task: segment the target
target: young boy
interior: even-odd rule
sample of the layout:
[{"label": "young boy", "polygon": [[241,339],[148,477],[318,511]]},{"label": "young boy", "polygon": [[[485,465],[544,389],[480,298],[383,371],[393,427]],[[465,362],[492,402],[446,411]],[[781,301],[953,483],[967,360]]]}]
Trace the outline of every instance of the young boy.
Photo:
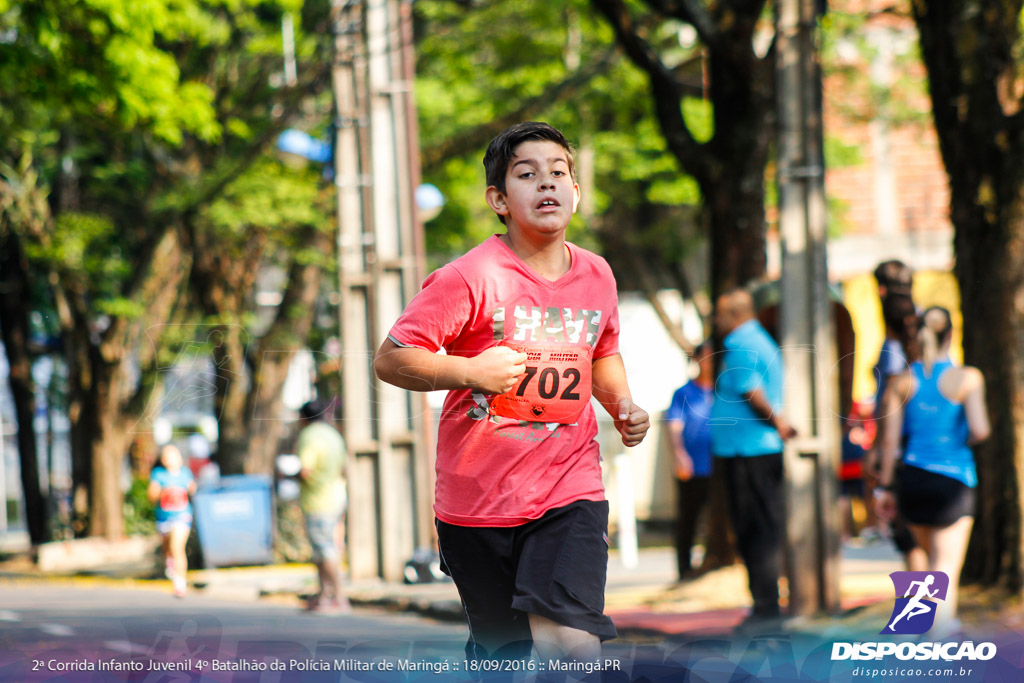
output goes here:
[{"label": "young boy", "polygon": [[608,544],[607,531],[608,504],[604,497],[592,394],[613,418],[625,446],[640,444],[649,427],[648,414],[632,402],[618,346],[617,294],[613,277],[604,259],[565,241],[565,230],[580,200],[572,149],[560,131],[545,123],[529,122],[508,127],[491,142],[484,157],[487,202],[507,228],[427,278],[421,291],[409,304],[377,353],[374,366],[380,379],[409,390],[449,389],[439,426],[435,510],[441,560],[460,592],[470,626],[469,657],[529,657],[531,644],[542,659],[569,656],[582,660],[598,659],[601,641],[616,636],[613,624],[603,613]]}]

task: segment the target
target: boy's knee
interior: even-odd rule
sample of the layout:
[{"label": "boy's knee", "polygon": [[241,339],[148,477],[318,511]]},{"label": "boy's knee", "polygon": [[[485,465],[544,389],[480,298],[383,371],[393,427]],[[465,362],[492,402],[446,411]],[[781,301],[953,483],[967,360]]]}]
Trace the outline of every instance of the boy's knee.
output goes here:
[{"label": "boy's knee", "polygon": [[531,631],[537,653],[542,659],[563,659],[567,658],[582,661],[590,661],[599,659],[601,648],[599,637],[586,631],[563,625],[545,617],[531,613],[529,617]]}]

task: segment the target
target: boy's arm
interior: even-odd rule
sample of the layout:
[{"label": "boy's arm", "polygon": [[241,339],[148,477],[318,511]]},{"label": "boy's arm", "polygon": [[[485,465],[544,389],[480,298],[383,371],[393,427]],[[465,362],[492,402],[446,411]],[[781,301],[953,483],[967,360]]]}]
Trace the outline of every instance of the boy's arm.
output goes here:
[{"label": "boy's arm", "polygon": [[471,389],[496,394],[504,393],[515,387],[518,379],[525,371],[526,354],[504,346],[491,347],[474,357],[442,355],[421,348],[400,346],[389,338],[382,344],[375,357],[374,368],[379,379],[404,389],[416,391]]},{"label": "boy's arm", "polygon": [[592,377],[593,385],[593,394],[613,419],[616,428],[621,434],[623,444],[628,447],[635,446],[643,440],[650,426],[648,413],[633,403],[631,397],[621,356],[617,353],[594,361]]}]

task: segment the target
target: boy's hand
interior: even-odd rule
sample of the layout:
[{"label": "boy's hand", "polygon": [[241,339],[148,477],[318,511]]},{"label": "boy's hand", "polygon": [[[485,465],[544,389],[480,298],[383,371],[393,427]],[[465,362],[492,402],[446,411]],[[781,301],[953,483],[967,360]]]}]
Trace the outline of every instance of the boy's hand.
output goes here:
[{"label": "boy's hand", "polygon": [[469,359],[466,375],[466,385],[473,389],[495,394],[502,394],[515,387],[520,376],[525,373],[525,363],[528,355],[505,346],[494,346]]},{"label": "boy's hand", "polygon": [[628,398],[622,398],[618,404],[617,417],[614,422],[616,428],[621,435],[623,444],[627,447],[637,446],[644,438],[650,426],[649,417],[647,412],[635,404]]}]

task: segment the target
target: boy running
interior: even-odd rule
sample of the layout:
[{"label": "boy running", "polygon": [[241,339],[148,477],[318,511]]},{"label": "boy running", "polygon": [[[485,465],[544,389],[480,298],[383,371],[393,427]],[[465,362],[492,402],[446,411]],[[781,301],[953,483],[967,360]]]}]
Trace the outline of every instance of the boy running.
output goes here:
[{"label": "boy running", "polygon": [[375,369],[380,379],[411,391],[448,390],[439,426],[435,510],[442,563],[457,585],[471,628],[466,653],[472,658],[528,657],[532,645],[543,658],[570,656],[580,660],[597,660],[601,641],[617,635],[611,620],[603,614],[608,547],[607,532],[608,507],[602,484],[596,417],[590,402],[592,394],[612,417],[625,447],[640,444],[649,427],[648,414],[632,402],[618,345],[619,327],[615,281],[605,260],[564,240],[565,230],[580,200],[571,146],[560,132],[546,123],[529,122],[510,127],[493,139],[484,156],[488,204],[507,228],[428,277],[421,292],[411,301],[376,354]]}]

